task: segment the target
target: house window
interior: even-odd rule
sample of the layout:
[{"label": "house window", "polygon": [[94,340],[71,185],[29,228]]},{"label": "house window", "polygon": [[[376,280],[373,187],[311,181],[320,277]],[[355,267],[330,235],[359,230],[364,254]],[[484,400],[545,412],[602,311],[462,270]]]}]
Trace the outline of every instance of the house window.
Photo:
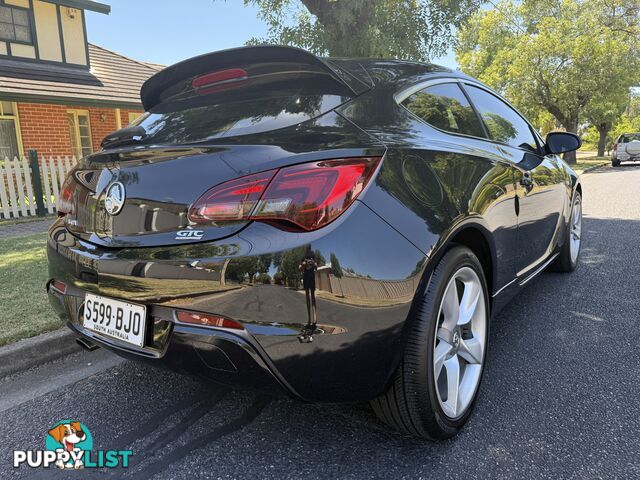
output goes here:
[{"label": "house window", "polygon": [[19,124],[17,114],[17,104],[10,102],[2,101],[0,104],[0,160],[7,158],[12,159],[21,155],[22,151],[19,132]]},{"label": "house window", "polygon": [[133,123],[136,120],[143,114],[139,112],[129,112],[128,114],[128,118],[129,124]]},{"label": "house window", "polygon": [[29,44],[33,44],[29,10],[25,9],[6,6],[2,5],[0,8],[0,39],[5,40]]},{"label": "house window", "polygon": [[89,116],[89,112],[82,110],[70,110],[67,112],[68,118],[70,135],[73,154],[78,160],[93,153]]}]

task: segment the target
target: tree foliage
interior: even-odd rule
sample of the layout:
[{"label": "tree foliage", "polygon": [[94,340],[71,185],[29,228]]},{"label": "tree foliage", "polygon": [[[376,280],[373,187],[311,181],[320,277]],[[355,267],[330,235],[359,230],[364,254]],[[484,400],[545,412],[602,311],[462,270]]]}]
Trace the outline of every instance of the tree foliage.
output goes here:
[{"label": "tree foliage", "polygon": [[640,0],[526,0],[519,2],[504,0],[496,5],[496,9],[477,12],[459,32],[459,43],[456,49],[457,58],[463,70],[492,86],[506,95],[530,118],[538,118],[543,111],[551,113],[566,130],[576,132],[581,121],[611,125],[630,87],[640,82]]},{"label": "tree foliage", "polygon": [[424,60],[444,54],[454,38],[454,33],[479,6],[479,0],[463,0],[459,1],[445,0],[244,0],[244,4],[256,6],[259,10],[259,16],[268,24],[268,38],[252,38],[250,44],[272,43],[302,47],[320,55],[359,57],[405,58],[415,60]]}]

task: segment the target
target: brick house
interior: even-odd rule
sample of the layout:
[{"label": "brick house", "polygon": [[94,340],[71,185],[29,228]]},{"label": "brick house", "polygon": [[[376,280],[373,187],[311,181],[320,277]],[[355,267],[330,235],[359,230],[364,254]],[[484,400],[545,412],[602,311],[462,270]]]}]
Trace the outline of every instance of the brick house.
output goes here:
[{"label": "brick house", "polygon": [[107,14],[111,11],[108,5],[89,0],[0,0],[0,159],[26,155],[29,149],[36,149],[40,155],[69,156],[74,155],[79,158],[99,149],[100,142],[107,134],[124,126],[142,113],[139,91],[143,82],[163,67],[128,58],[88,42],[86,33],[85,10]]}]

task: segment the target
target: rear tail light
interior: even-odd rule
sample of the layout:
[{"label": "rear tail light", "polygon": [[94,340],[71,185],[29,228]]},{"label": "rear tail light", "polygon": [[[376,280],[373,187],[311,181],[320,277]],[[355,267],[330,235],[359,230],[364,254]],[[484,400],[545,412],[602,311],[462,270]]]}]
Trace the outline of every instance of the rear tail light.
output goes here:
[{"label": "rear tail light", "polygon": [[247,220],[257,204],[260,198],[275,175],[276,171],[270,171],[244,177],[221,184],[211,189],[201,196],[191,208],[188,216],[192,222],[201,223],[240,220]]},{"label": "rear tail light", "polygon": [[63,282],[57,280],[53,280],[50,285],[51,288],[57,292],[61,294],[66,294],[67,289],[67,285]]},{"label": "rear tail light", "polygon": [[193,312],[183,311],[178,311],[176,314],[178,321],[182,323],[192,324],[196,325],[218,327],[242,330],[245,328],[241,324],[233,320],[219,316]]},{"label": "rear tail light", "polygon": [[616,152],[617,152],[618,146],[617,142],[616,144],[613,145],[613,151]]},{"label": "rear tail light", "polygon": [[189,218],[193,223],[217,223],[235,220],[253,220],[273,223],[300,231],[311,231],[325,226],[346,211],[364,189],[375,172],[382,157],[361,157],[325,161],[293,166],[240,178],[214,187],[198,199],[190,209]]},{"label": "rear tail light", "polygon": [[75,215],[74,185],[73,180],[70,174],[65,181],[60,192],[56,207],[57,216],[62,217],[66,215]]}]

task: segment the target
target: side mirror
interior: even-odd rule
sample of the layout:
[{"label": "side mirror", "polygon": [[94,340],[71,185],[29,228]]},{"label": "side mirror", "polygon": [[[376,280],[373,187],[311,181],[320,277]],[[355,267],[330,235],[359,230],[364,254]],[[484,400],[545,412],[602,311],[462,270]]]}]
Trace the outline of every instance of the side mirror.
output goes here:
[{"label": "side mirror", "polygon": [[546,149],[549,154],[560,154],[577,150],[581,147],[582,143],[580,137],[572,133],[564,132],[550,132],[546,138]]}]

